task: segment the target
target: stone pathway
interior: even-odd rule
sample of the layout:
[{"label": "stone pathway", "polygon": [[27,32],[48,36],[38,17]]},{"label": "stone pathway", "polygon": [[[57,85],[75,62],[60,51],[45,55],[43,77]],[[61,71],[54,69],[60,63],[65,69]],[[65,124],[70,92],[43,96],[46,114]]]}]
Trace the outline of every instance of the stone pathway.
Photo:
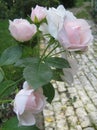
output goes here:
[{"label": "stone pathway", "polygon": [[67,84],[63,82],[55,82],[53,83],[56,92],[55,97],[52,103],[53,104],[47,104],[47,105],[43,112],[44,118],[44,120],[45,130],[97,130],[97,35],[97,27],[92,21],[88,21],[89,23],[92,27],[94,38],[94,43],[93,48],[89,48],[89,49],[86,53],[79,55],[78,53],[75,57],[79,64],[79,70],[77,74],[74,78],[74,82],[72,87]]}]

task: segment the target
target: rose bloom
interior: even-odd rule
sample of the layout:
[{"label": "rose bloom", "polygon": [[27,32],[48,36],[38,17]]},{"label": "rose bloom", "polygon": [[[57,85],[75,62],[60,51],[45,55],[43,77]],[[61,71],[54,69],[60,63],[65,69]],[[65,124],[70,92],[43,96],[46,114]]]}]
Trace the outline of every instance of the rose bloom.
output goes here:
[{"label": "rose bloom", "polygon": [[66,11],[66,10],[63,5],[59,5],[57,8],[53,8],[53,7],[48,9],[47,12],[46,18],[47,20],[47,24],[45,23],[42,24],[39,29],[40,29],[40,31],[44,32],[42,33],[47,33],[51,34],[51,36],[55,38],[56,39],[57,39],[58,33],[61,28],[62,28],[64,20],[64,18],[68,16],[69,15],[71,19],[73,17],[74,18],[73,12],[72,14],[70,11]]},{"label": "rose bloom", "polygon": [[64,24],[62,28],[59,32],[58,35],[58,39],[60,43],[64,48],[69,50],[72,51],[77,51],[82,50],[80,51],[85,51],[90,43],[92,42],[93,38],[93,36],[92,36],[89,24],[84,20],[82,19],[75,19],[69,20],[65,19],[64,22]]},{"label": "rose bloom", "polygon": [[23,19],[14,19],[13,21],[9,20],[9,30],[11,34],[16,40],[21,42],[28,41],[29,41],[36,32],[37,30],[36,29],[36,25],[32,24],[30,24],[27,20]]},{"label": "rose bloom", "polygon": [[[34,8],[32,8],[31,16],[31,20],[34,22],[39,22],[43,20],[46,16],[46,10],[47,12],[46,8],[36,5],[36,7]],[[36,21],[36,19],[37,19],[37,20]]]},{"label": "rose bloom", "polygon": [[28,126],[34,125],[36,122],[35,118],[35,114],[36,114],[42,111],[45,106],[46,102],[46,99],[43,94],[42,89],[38,90],[35,90],[30,87],[27,82],[26,80],[23,85],[23,89],[18,92],[15,97],[14,102],[14,111],[17,115],[17,117],[19,121],[19,125]]}]

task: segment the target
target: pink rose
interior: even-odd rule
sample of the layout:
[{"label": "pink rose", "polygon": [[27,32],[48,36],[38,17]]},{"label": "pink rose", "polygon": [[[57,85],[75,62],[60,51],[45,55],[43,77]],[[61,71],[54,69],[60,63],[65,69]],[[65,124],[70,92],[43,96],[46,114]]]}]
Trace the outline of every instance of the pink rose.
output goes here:
[{"label": "pink rose", "polygon": [[36,5],[37,6],[33,9],[32,7],[31,18],[31,20],[34,22],[39,22],[43,20],[46,16],[46,10],[47,12],[46,8]]},{"label": "pink rose", "polygon": [[13,21],[9,20],[9,30],[11,34],[16,40],[21,42],[28,41],[29,41],[36,32],[36,26],[34,24],[30,24],[27,20],[23,19],[14,19]]},{"label": "pink rose", "polygon": [[45,23],[42,24],[39,29],[40,29],[40,32],[41,30],[44,34],[48,34],[48,33],[57,40],[58,38],[58,33],[63,26],[64,20],[65,17],[66,19],[69,18],[70,20],[75,19],[75,17],[72,12],[66,10],[63,5],[59,5],[57,8],[53,8],[53,7],[48,9],[47,12],[46,18],[47,22],[47,24]]},{"label": "pink rose", "polygon": [[23,89],[18,92],[14,100],[14,111],[17,115],[17,117],[19,121],[19,125],[30,126],[30,125],[34,125],[36,122],[34,115],[42,111],[45,106],[46,102],[46,98],[44,96],[42,91],[38,90],[33,90],[28,84],[26,80],[23,85]]},{"label": "pink rose", "polygon": [[62,29],[59,31],[58,35],[58,39],[60,43],[64,48],[72,51],[76,51],[80,50],[85,51],[87,48],[90,42],[91,43],[93,39],[93,36],[92,36],[89,24],[84,20],[82,19],[76,19],[72,20],[74,19],[71,20],[67,19],[69,20],[64,20],[64,24]]}]

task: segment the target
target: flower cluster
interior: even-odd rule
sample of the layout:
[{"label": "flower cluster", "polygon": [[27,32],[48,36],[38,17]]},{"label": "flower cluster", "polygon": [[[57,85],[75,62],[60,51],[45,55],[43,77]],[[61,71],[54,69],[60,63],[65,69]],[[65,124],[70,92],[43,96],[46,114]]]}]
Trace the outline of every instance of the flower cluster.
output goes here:
[{"label": "flower cluster", "polygon": [[10,19],[10,22],[9,29],[13,37],[18,41],[22,42],[30,40],[35,33],[37,32],[37,28],[35,24],[35,23],[39,23],[44,19],[46,18],[46,24],[45,22],[40,25],[39,30],[42,31],[43,34],[49,34],[57,40],[59,41],[60,45],[61,45],[66,49],[74,51],[79,50],[83,50],[83,51],[87,49],[88,45],[92,42],[93,38],[93,36],[92,36],[89,24],[84,20],[82,19],[78,19],[70,12],[66,10],[65,9],[62,5],[58,6],[56,10],[56,8],[50,8],[47,10],[46,8],[42,7],[41,7],[37,5],[34,10],[32,7],[31,17],[31,21],[32,20],[34,24],[30,24],[27,20],[23,19],[16,19],[12,21]]},{"label": "flower cluster", "polygon": [[[48,102],[51,102],[51,97],[54,97],[54,89],[51,85],[51,80],[57,80],[54,76],[53,72],[57,72],[59,68],[60,69],[64,71],[63,72],[68,83],[72,83],[72,80],[68,80],[68,77],[73,76],[75,74],[76,66],[76,61],[72,59],[64,57],[56,58],[57,57],[52,57],[52,53],[58,46],[58,48],[62,48],[65,53],[70,52],[81,51],[83,52],[87,50],[89,45],[92,43],[93,38],[90,27],[86,20],[82,19],[78,19],[74,16],[72,12],[66,10],[63,6],[64,5],[60,5],[56,8],[48,8],[42,7],[37,5],[34,9],[33,7],[30,18],[30,23],[28,20],[24,19],[14,19],[13,21],[9,20],[9,30],[11,34],[14,38],[15,40],[21,42],[23,45],[23,42],[31,41],[33,46],[33,38],[35,35],[39,35],[43,37],[43,38],[47,40],[48,44],[44,50],[43,54],[38,56],[38,58],[33,58],[33,56],[25,59],[19,59],[16,63],[15,61],[15,65],[22,67],[24,67],[23,75],[26,82],[24,82],[23,89],[19,91],[19,92],[16,96],[14,102],[14,111],[17,115],[20,125],[34,125],[35,123],[35,119],[34,115],[42,111],[46,103],[46,96]],[[46,54],[47,49],[52,46],[53,47],[51,51],[47,53]],[[43,92],[39,92],[39,88],[41,85],[43,88]],[[50,95],[49,90],[52,91],[53,95]],[[63,75],[59,76],[64,80],[64,76]],[[45,84],[48,88],[48,92],[47,90]],[[37,41],[35,41],[37,45]]]}]

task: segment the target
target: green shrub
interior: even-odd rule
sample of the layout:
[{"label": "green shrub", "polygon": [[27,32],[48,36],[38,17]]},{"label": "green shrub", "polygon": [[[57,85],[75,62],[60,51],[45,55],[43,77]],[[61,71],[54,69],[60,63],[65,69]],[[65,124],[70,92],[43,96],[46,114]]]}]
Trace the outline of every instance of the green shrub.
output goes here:
[{"label": "green shrub", "polygon": [[62,4],[63,4],[65,8],[70,8],[74,6],[75,6],[75,2],[77,1],[73,0],[60,0]]},{"label": "green shrub", "polygon": [[8,17],[8,8],[5,2],[1,1],[3,2],[0,1],[0,18],[4,19]]},{"label": "green shrub", "polygon": [[22,18],[20,17],[24,18],[28,16],[26,15],[30,15],[31,11],[31,8],[36,6],[37,5],[48,7],[57,7],[60,3],[60,1],[58,0],[41,0],[43,1],[37,0],[14,0],[14,3],[13,0],[1,0],[0,3],[0,7],[1,11],[0,14],[0,18],[4,18],[2,19],[8,18],[13,19],[17,17],[18,18]]}]

